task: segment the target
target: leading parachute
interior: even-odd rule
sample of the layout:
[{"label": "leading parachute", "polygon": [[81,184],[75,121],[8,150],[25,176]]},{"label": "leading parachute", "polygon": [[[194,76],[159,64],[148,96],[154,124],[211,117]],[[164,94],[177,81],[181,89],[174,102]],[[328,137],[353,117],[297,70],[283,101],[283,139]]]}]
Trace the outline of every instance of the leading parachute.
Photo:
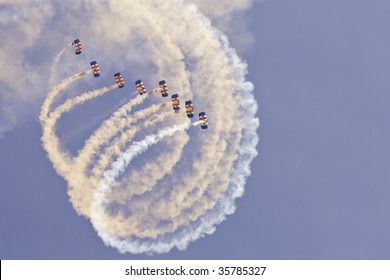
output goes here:
[{"label": "leading parachute", "polygon": [[75,50],[75,54],[77,55],[81,54],[82,47],[81,42],[79,39],[75,39],[72,43],[73,47],[74,45]]}]

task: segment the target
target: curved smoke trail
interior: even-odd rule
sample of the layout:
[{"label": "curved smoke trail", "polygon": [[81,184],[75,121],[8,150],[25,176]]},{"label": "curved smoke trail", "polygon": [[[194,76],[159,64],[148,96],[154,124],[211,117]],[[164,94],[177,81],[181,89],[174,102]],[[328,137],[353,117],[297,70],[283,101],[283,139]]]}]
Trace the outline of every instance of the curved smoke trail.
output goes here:
[{"label": "curved smoke trail", "polygon": [[[173,114],[170,108],[161,108],[162,97],[158,94],[137,96],[118,109],[93,132],[75,156],[71,155],[62,148],[54,130],[62,114],[87,101],[98,97],[110,88],[87,93],[67,100],[50,111],[59,92],[81,77],[76,75],[63,81],[50,92],[42,107],[40,118],[43,134],[42,139],[44,147],[57,172],[68,181],[70,200],[77,212],[89,219],[105,244],[115,247],[122,253],[166,253],[174,247],[184,250],[190,242],[215,231],[215,226],[235,211],[234,200],[243,194],[246,179],[250,174],[250,163],[257,154],[256,147],[258,140],[256,131],[260,123],[256,117],[257,105],[252,93],[253,85],[245,79],[247,67],[230,47],[226,36],[217,30],[195,7],[180,0],[160,1],[154,0],[125,2],[112,0],[108,1],[96,1],[89,8],[89,14],[104,13],[104,18],[90,17],[84,25],[88,32],[89,51],[104,57],[115,57],[110,48],[118,49],[126,48],[128,53],[121,62],[114,62],[120,66],[125,62],[131,65],[131,75],[144,76],[155,82],[164,77],[168,81],[172,93],[178,90],[182,101],[192,99],[197,112],[206,111],[210,125],[208,130],[202,130],[198,127],[190,129],[190,121],[184,113]],[[53,63],[52,77],[56,76],[57,69]],[[101,44],[113,46],[103,48],[93,47]],[[65,56],[60,53],[54,63]],[[142,61],[136,58],[142,56]]]}]

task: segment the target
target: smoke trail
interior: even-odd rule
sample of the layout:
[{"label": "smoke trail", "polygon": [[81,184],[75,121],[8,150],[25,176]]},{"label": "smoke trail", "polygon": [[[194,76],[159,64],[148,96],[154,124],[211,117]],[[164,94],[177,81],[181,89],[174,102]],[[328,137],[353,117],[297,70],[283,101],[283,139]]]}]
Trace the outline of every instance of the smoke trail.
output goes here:
[{"label": "smoke trail", "polygon": [[116,111],[108,120],[104,121],[100,127],[92,134],[86,142],[84,146],[80,151],[75,161],[82,163],[82,169],[84,169],[88,163],[91,157],[97,149],[116,135],[116,133],[126,125],[127,121],[126,117],[131,111],[133,107],[137,105],[142,104],[147,96],[145,95],[140,95],[135,98],[131,100]]},{"label": "smoke trail", "polygon": [[[109,191],[110,187],[115,181],[118,176],[125,171],[125,169],[134,158],[147,150],[152,145],[156,144],[163,139],[173,135],[174,133],[188,129],[191,126],[187,123],[184,124],[167,128],[155,134],[149,135],[140,141],[132,143],[130,147],[114,162],[111,164],[111,168],[104,173],[99,183],[99,186],[94,193],[94,199],[91,206],[92,210],[91,221],[96,230],[105,243],[112,246],[117,247],[117,240],[116,236],[110,236],[106,233],[109,232],[105,219],[110,220],[111,217],[105,218],[106,214],[104,210],[106,205],[105,201],[108,190]],[[199,123],[195,123],[193,125],[195,126]]]},{"label": "smoke trail", "polygon": [[53,63],[51,67],[49,81],[49,86],[52,87],[55,85],[55,81],[57,78],[57,71],[58,63],[64,52],[65,52],[66,48],[63,48],[56,56],[54,59]]},{"label": "smoke trail", "polygon": [[93,174],[92,176],[97,178],[101,178],[103,172],[109,165],[114,157],[119,155],[121,150],[130,142],[138,131],[143,128],[146,128],[156,123],[164,120],[168,116],[172,114],[171,111],[163,113],[158,114],[151,119],[144,122],[142,126],[133,126],[129,128],[132,124],[156,112],[163,107],[161,106],[163,105],[157,104],[143,110],[136,112],[128,118],[124,127],[117,127],[118,131],[122,131],[123,132],[119,135],[107,145],[106,149],[102,151],[97,162],[94,166],[91,173]]},{"label": "smoke trail", "polygon": [[[68,112],[76,106],[84,103],[87,101],[102,95],[113,89],[117,88],[117,84],[111,86],[102,88],[97,90],[86,92],[80,95],[66,101],[53,110],[53,112],[49,114],[49,117],[41,117],[42,129],[42,145],[48,153],[48,157],[52,162],[57,173],[66,178],[69,184],[69,193],[73,190],[75,186],[86,186],[89,178],[84,175],[78,168],[76,160],[69,155],[63,148],[58,137],[55,133],[55,129],[57,122],[64,113]],[[46,116],[46,112],[54,98],[58,94],[60,90],[64,88],[71,82],[84,75],[87,72],[84,72],[79,74],[75,75],[61,83],[50,93],[42,108],[41,116]]]},{"label": "smoke trail", "polygon": [[[133,126],[131,132],[126,132],[126,128],[135,122],[157,111],[161,108],[161,104],[154,105],[143,110],[135,112],[133,115],[129,115],[133,107],[143,102],[147,96],[139,95],[120,108],[93,133],[85,143],[83,147],[73,161],[73,175],[67,178],[69,185],[69,194],[74,207],[79,214],[90,217],[90,208],[91,198],[101,176],[105,169],[112,162],[114,154],[119,154],[121,150],[133,133],[139,130],[138,126]],[[87,172],[89,164],[93,165],[91,172]],[[111,139],[117,137],[115,141]],[[97,154],[98,158],[94,159]]]},{"label": "smoke trail", "polygon": [[[65,152],[61,145],[59,140],[55,133],[55,126],[56,122],[62,113],[58,110],[55,114],[49,114],[50,108],[54,100],[59,93],[70,84],[83,76],[90,71],[86,71],[84,72],[78,73],[64,80],[53,88],[49,93],[42,106],[39,118],[42,128],[42,135],[41,139],[43,147],[47,152],[48,157],[51,161],[58,174],[64,177],[67,177],[70,171],[71,165],[72,160],[69,154]],[[58,59],[62,56],[61,55],[57,55]]]},{"label": "smoke trail", "polygon": [[74,75],[64,80],[60,83],[52,88],[44,102],[41,108],[41,110],[39,118],[40,122],[43,123],[47,120],[49,114],[50,108],[54,100],[60,92],[70,84],[80,78],[89,73],[91,73],[91,69],[90,71],[81,72]]},{"label": "smoke trail", "polygon": [[68,100],[64,103],[57,107],[53,112],[49,114],[49,118],[53,120],[53,122],[55,122],[60,118],[62,114],[68,112],[76,106],[85,103],[85,102],[102,95],[113,89],[117,88],[117,85],[111,85],[113,86],[105,87],[100,89],[87,92]]}]

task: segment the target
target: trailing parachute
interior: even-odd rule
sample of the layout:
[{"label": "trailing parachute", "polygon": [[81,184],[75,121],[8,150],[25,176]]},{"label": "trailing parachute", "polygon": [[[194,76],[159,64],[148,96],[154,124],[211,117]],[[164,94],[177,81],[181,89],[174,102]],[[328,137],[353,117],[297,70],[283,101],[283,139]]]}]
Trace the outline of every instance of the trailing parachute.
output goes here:
[{"label": "trailing parachute", "polygon": [[191,100],[189,100],[185,102],[185,107],[186,113],[189,118],[193,118],[194,116],[194,108]]},{"label": "trailing parachute", "polygon": [[163,97],[167,97],[168,95],[168,87],[165,80],[161,80],[159,83],[160,91]]},{"label": "trailing parachute", "polygon": [[180,107],[180,101],[179,96],[178,94],[174,94],[173,96],[172,94],[172,103],[173,109],[175,113],[179,113]]},{"label": "trailing parachute", "polygon": [[201,128],[203,129],[207,129],[208,127],[208,119],[205,112],[200,112],[199,115],[199,119]]},{"label": "trailing parachute", "polygon": [[72,43],[73,46],[74,44],[75,50],[75,54],[77,55],[81,54],[82,47],[81,43],[79,39],[75,39]]},{"label": "trailing parachute", "polygon": [[115,80],[119,88],[123,88],[124,86],[124,80],[121,74],[122,73],[117,72],[119,73],[114,74]]},{"label": "trailing parachute", "polygon": [[91,68],[93,72],[94,77],[99,77],[100,75],[100,68],[96,61],[92,61],[91,63],[90,61]]},{"label": "trailing parachute", "polygon": [[141,95],[146,93],[146,89],[142,81],[143,80],[137,80],[135,83],[135,84],[137,88],[137,90],[140,94]]}]

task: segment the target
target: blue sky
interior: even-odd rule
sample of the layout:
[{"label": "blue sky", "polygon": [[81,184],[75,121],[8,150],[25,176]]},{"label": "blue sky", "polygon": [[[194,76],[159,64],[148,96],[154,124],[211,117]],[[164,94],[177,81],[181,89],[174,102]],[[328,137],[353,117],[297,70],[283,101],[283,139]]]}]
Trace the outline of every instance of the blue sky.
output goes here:
[{"label": "blue sky", "polygon": [[258,116],[260,120],[258,154],[252,164],[252,175],[247,182],[244,196],[238,199],[236,212],[219,225],[215,233],[191,243],[185,252],[173,249],[170,253],[150,256],[118,253],[115,249],[105,246],[88,221],[77,215],[69,202],[66,192],[66,182],[56,174],[40,144],[41,129],[36,116],[18,125],[0,139],[0,175],[1,181],[0,210],[1,216],[0,259],[390,259],[390,227],[388,221],[390,206],[388,202],[390,176],[388,172],[390,144],[388,109],[390,101],[388,90],[390,40],[388,35],[390,2],[382,1],[301,1],[274,0],[256,4],[244,14],[248,23],[248,28],[254,39],[254,44],[239,52],[249,65],[248,79],[255,84],[255,96],[259,105]]}]

